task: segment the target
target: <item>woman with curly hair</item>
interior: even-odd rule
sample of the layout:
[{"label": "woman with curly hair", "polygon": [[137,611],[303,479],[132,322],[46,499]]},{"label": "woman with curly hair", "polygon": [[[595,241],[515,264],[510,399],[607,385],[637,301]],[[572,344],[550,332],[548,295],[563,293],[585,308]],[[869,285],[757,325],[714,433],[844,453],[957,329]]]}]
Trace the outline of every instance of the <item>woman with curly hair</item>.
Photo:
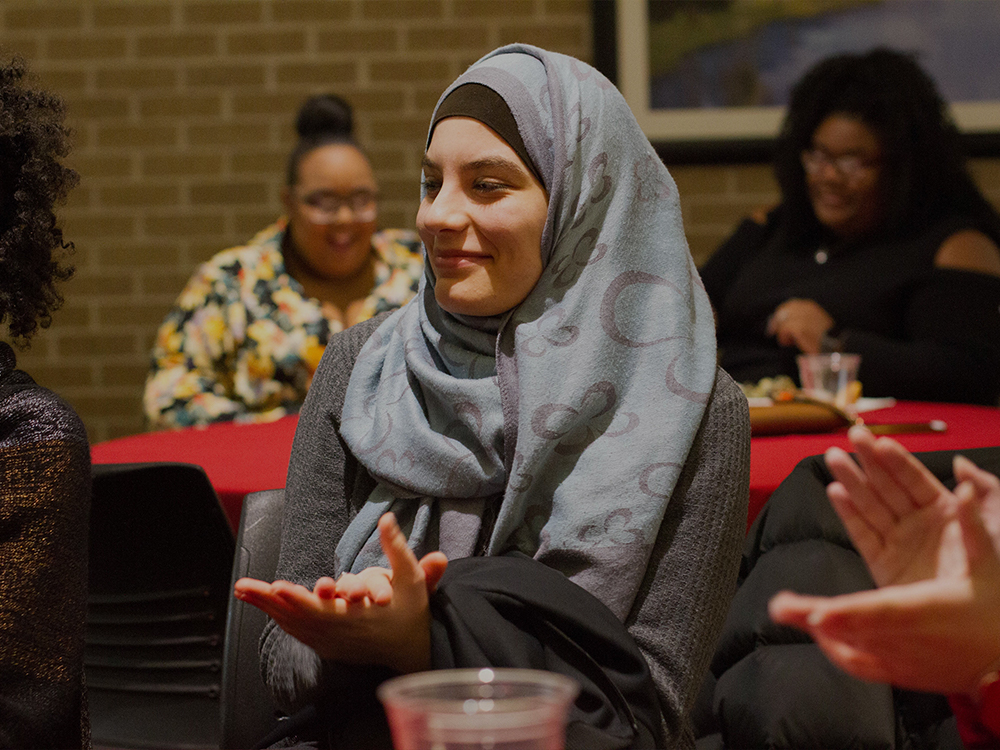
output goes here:
[{"label": "woman with curly hair", "polygon": [[[90,746],[83,687],[83,651],[87,587],[87,543],[90,488],[89,448],[83,424],[69,405],[16,368],[16,357],[10,345],[0,340],[0,747],[77,748]],[[27,87],[25,63],[17,59],[0,67],[0,326],[5,324],[12,341],[23,349],[39,328],[49,326],[52,311],[63,301],[54,284],[71,276],[72,268],[61,264],[56,252],[68,249],[52,209],[79,180],[76,173],[59,162],[69,149],[62,102],[56,96]]]},{"label": "woman with curly hair", "polygon": [[846,350],[861,354],[860,376],[866,395],[925,400],[996,404],[1000,393],[1000,217],[979,192],[966,169],[959,134],[930,78],[909,55],[879,48],[865,54],[837,56],[818,63],[795,87],[777,145],[775,171],[783,200],[772,212],[745,220],[702,269],[702,277],[717,312],[721,364],[740,382],[783,374],[796,377],[796,354]]}]

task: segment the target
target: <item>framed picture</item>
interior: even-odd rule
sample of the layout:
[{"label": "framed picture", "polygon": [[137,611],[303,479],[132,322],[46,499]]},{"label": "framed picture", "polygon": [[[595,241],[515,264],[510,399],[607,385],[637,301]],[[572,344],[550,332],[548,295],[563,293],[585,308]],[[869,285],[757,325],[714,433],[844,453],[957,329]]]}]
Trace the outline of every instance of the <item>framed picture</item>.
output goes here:
[{"label": "framed picture", "polygon": [[594,0],[595,63],[619,86],[641,126],[666,161],[767,161],[792,87],[811,66],[828,56],[883,46],[913,53],[936,82],[974,155],[1000,155],[1000,0]]}]

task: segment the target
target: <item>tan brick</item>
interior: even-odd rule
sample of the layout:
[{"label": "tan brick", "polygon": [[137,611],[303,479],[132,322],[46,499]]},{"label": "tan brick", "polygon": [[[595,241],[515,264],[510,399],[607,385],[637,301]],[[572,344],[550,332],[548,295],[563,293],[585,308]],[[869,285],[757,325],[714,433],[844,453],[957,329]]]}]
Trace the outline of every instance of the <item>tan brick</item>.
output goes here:
[{"label": "tan brick", "polygon": [[67,109],[67,118],[71,120],[95,120],[103,118],[120,120],[126,118],[129,112],[129,101],[123,97],[109,96],[75,97],[66,97]]},{"label": "tan brick", "polygon": [[448,62],[437,58],[425,59],[402,59],[386,60],[381,59],[373,60],[370,66],[370,76],[372,80],[414,83],[433,81],[443,81],[447,84],[452,79]]},{"label": "tan brick", "polygon": [[92,312],[90,306],[82,303],[72,298],[67,297],[65,302],[58,310],[53,313],[53,318],[59,322],[60,330],[65,331],[72,329],[84,329],[90,327],[92,320]]},{"label": "tan brick", "polygon": [[210,205],[241,205],[265,202],[268,198],[267,186],[263,183],[229,182],[220,182],[216,183],[201,183],[193,185],[190,189],[190,195],[192,203],[199,206]]},{"label": "tan brick", "polygon": [[726,170],[698,166],[676,166],[668,168],[677,185],[681,196],[708,194],[720,194],[726,191],[729,180]]},{"label": "tan brick", "polygon": [[336,20],[341,21],[349,18],[352,11],[352,3],[342,0],[281,0],[272,6],[272,16],[276,22],[303,22],[312,24],[322,21]]},{"label": "tan brick", "polygon": [[[413,19],[430,19],[439,18],[444,15],[444,3],[440,0],[362,0],[361,9],[364,17],[384,21],[395,21]],[[509,0],[504,0],[500,5],[506,5]]]},{"label": "tan brick", "polygon": [[130,334],[109,333],[91,334],[78,333],[72,336],[60,336],[56,349],[60,356],[69,357],[77,357],[82,355],[113,356],[119,354],[128,354],[135,351],[135,337]]},{"label": "tan brick", "polygon": [[126,328],[130,329],[139,326],[145,326],[149,328],[155,328],[161,323],[167,311],[161,303],[143,303],[131,301],[126,303],[115,303],[99,305],[97,313],[97,325],[103,330],[112,331],[116,329]]},{"label": "tan brick", "polygon": [[68,96],[71,92],[85,88],[87,81],[87,75],[84,71],[77,69],[61,69],[57,66],[47,67],[41,70],[35,68],[39,80],[44,88],[58,93],[63,96]]},{"label": "tan brick", "polygon": [[204,95],[189,94],[177,95],[151,96],[142,99],[139,104],[139,110],[142,117],[168,117],[178,119],[184,119],[190,117],[217,117],[221,115],[223,104],[220,96],[209,94]]},{"label": "tan brick", "polygon": [[591,21],[592,0],[543,0],[543,12],[547,15],[566,15],[579,16],[581,23],[589,24]]},{"label": "tan brick", "polygon": [[711,202],[693,202],[685,205],[685,223],[689,225],[708,225],[714,227],[721,226],[734,228],[744,217],[758,206],[752,201],[738,200],[739,201]]},{"label": "tan brick", "polygon": [[221,213],[200,213],[195,215],[179,214],[169,214],[145,217],[142,222],[146,232],[151,236],[173,238],[197,235],[221,235],[225,229],[225,216]]},{"label": "tan brick", "polygon": [[237,175],[260,174],[273,175],[283,181],[289,152],[287,150],[277,151],[269,150],[265,152],[256,152],[236,153],[231,160],[231,171]]},{"label": "tan brick", "polygon": [[426,135],[430,117],[398,117],[372,122],[372,136],[376,142],[381,140],[388,141],[404,140],[421,144]]},{"label": "tan brick", "polygon": [[379,27],[369,28],[335,28],[328,31],[319,31],[316,36],[317,49],[322,54],[338,54],[376,51],[383,53],[401,51],[398,39],[398,35],[394,30]]},{"label": "tan brick", "polygon": [[261,114],[276,115],[288,121],[290,128],[298,110],[306,95],[299,93],[282,92],[274,93],[259,91],[255,91],[247,93],[236,93],[231,98],[233,112],[238,115],[257,115]]},{"label": "tan brick", "polygon": [[150,266],[179,265],[181,256],[180,251],[176,246],[168,246],[162,243],[134,241],[128,242],[105,243],[100,250],[100,260],[103,267],[114,270],[125,269],[140,269]]},{"label": "tan brick", "polygon": [[262,6],[260,2],[248,0],[207,0],[203,2],[191,2],[184,4],[182,8],[183,20],[186,24],[210,24],[217,25],[260,21],[262,17]]},{"label": "tan brick", "polygon": [[56,60],[72,60],[80,62],[91,60],[104,60],[124,57],[127,46],[125,37],[120,35],[95,35],[89,33],[85,35],[60,35],[51,37],[47,44],[48,53],[50,58]]},{"label": "tan brick", "polygon": [[[181,291],[189,280],[193,269],[144,269],[140,275],[138,293],[144,297],[152,297],[161,298],[165,296],[172,301]],[[163,306],[163,312],[164,316],[169,307],[169,303]]]},{"label": "tan brick", "polygon": [[[429,26],[415,27],[411,25],[407,27],[406,36],[406,44],[407,48],[418,51],[477,49],[486,49],[489,42],[489,32],[485,27],[468,22],[456,24],[443,22],[437,25]],[[502,8],[506,3],[495,3]]]},{"label": "tan brick", "polygon": [[533,0],[503,0],[503,2],[496,2],[492,0],[455,0],[453,4],[453,13],[455,18],[472,19],[497,19],[526,18],[533,16]]},{"label": "tan brick", "polygon": [[240,144],[250,144],[266,142],[269,134],[269,127],[262,125],[240,122],[240,123],[220,125],[193,125],[188,128],[188,140],[195,146],[230,146]]},{"label": "tan brick", "polygon": [[736,193],[773,193],[777,191],[777,186],[772,167],[768,164],[750,164],[730,167],[705,167],[705,169],[726,170],[730,176]]},{"label": "tan brick", "polygon": [[4,29],[2,32],[3,40],[3,47],[8,51],[16,50],[17,54],[28,60],[35,61],[42,58],[42,54],[43,40],[36,35],[29,33],[11,33]]},{"label": "tan brick", "polygon": [[5,27],[12,30],[41,29],[47,30],[77,28],[82,26],[83,20],[83,5],[65,4],[42,6],[23,6],[6,8],[4,12]]},{"label": "tan brick", "polygon": [[136,40],[138,56],[143,57],[173,57],[178,58],[204,56],[217,54],[219,50],[219,41],[217,35],[205,33],[172,33],[146,36],[141,36]]},{"label": "tan brick", "polygon": [[137,220],[133,217],[99,211],[89,211],[82,215],[65,215],[64,232],[76,241],[83,239],[98,239],[108,237],[120,237],[131,236],[136,232]]},{"label": "tan brick", "polygon": [[66,285],[67,293],[78,299],[89,297],[114,297],[131,294],[135,291],[136,285],[131,274],[116,270],[95,271],[81,270]]},{"label": "tan brick", "polygon": [[125,184],[119,184],[114,186],[101,188],[99,192],[102,205],[109,208],[132,207],[161,206],[175,205],[179,199],[179,190],[177,186],[171,185]]},{"label": "tan brick", "polygon": [[109,148],[134,148],[164,146],[175,146],[178,141],[178,128],[170,125],[147,125],[100,126],[97,131],[97,142],[99,146]]},{"label": "tan brick", "polygon": [[579,55],[581,50],[589,49],[590,41],[587,37],[587,30],[575,24],[553,21],[546,23],[503,24],[498,31],[498,40],[500,45],[518,42],[535,45],[545,49]]},{"label": "tan brick", "polygon": [[118,363],[100,366],[100,379],[103,384],[109,386],[124,386],[143,387],[150,366],[144,362]]},{"label": "tan brick", "polygon": [[135,395],[79,395],[68,392],[65,397],[87,424],[88,415],[99,415],[104,418],[114,414],[125,415],[141,414],[139,398]]},{"label": "tan brick", "polygon": [[105,27],[112,28],[122,27],[141,28],[170,25],[173,15],[171,6],[166,3],[144,1],[140,3],[135,2],[117,3],[102,2],[93,7],[92,12],[94,25],[99,28]]},{"label": "tan brick", "polygon": [[249,55],[272,54],[280,55],[300,53],[306,49],[306,36],[305,29],[297,30],[270,30],[259,32],[234,32],[226,35],[226,49],[229,53]]},{"label": "tan brick", "polygon": [[406,150],[402,148],[382,147],[374,148],[366,149],[366,154],[374,170],[387,170],[398,169],[401,165],[405,163],[406,155]]},{"label": "tan brick", "polygon": [[288,63],[278,65],[276,71],[276,80],[281,85],[312,85],[328,87],[333,90],[357,79],[357,64],[353,62],[319,62],[315,63]]},{"label": "tan brick", "polygon": [[101,419],[99,425],[95,425],[94,430],[90,429],[91,425],[87,423],[89,439],[92,445],[104,441],[140,433],[145,430],[145,423],[139,408],[138,400],[136,406],[137,414],[119,418]]},{"label": "tan brick", "polygon": [[92,385],[94,380],[91,368],[85,365],[68,365],[45,363],[31,365],[30,374],[35,381],[45,387],[56,390],[64,383],[73,383],[77,385]]},{"label": "tan brick", "polygon": [[176,88],[179,80],[179,74],[177,70],[167,67],[137,66],[131,65],[96,70],[96,81],[98,89],[112,89],[121,88],[129,91],[142,90],[146,91],[158,88]]},{"label": "tan brick", "polygon": [[[233,218],[234,229],[240,238],[237,242],[244,243],[259,231],[273,223],[278,217],[280,213],[256,210],[236,212]],[[222,248],[217,248],[213,251],[210,247],[204,247],[206,259]]]},{"label": "tan brick", "polygon": [[264,82],[264,67],[260,64],[224,64],[213,63],[208,65],[191,65],[186,72],[186,78],[189,85],[196,86],[261,86]]},{"label": "tan brick", "polygon": [[219,153],[204,153],[186,154],[171,153],[148,155],[143,157],[141,163],[141,170],[144,175],[156,177],[170,176],[175,177],[213,175],[222,172],[223,158]]}]

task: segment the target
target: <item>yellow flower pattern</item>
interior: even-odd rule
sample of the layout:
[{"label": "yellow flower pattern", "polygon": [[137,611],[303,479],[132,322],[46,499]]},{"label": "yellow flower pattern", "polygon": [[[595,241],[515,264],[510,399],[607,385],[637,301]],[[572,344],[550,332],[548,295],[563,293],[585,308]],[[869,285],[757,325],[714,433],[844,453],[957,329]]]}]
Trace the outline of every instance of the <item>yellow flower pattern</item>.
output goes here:
[{"label": "yellow flower pattern", "polygon": [[[286,272],[281,249],[286,224],[284,218],[257,234],[247,245],[223,251],[199,268],[182,292],[157,333],[144,395],[144,408],[151,428],[180,427],[223,421],[259,422],[276,420],[299,409],[329,338],[343,327],[341,323],[324,315],[320,301],[306,296],[300,284]],[[415,294],[423,269],[423,258],[418,237],[413,231],[391,230],[378,231],[371,240],[375,259],[375,288],[362,304],[362,320],[404,304]]]}]

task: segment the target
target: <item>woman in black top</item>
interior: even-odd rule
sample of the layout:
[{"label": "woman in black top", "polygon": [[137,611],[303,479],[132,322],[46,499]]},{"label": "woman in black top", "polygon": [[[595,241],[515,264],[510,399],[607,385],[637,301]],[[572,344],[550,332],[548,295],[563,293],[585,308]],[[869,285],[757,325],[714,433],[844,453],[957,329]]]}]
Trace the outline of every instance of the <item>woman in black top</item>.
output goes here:
[{"label": "woman in black top", "polygon": [[750,382],[781,374],[796,376],[795,356],[801,352],[842,351],[862,354],[859,376],[867,396],[996,404],[1000,390],[1000,219],[967,174],[958,132],[931,80],[908,55],[882,49],[859,55],[838,56],[819,63],[796,85],[777,145],[775,169],[783,200],[773,211],[745,220],[702,269],[703,280],[717,312],[721,364],[739,381]]}]

